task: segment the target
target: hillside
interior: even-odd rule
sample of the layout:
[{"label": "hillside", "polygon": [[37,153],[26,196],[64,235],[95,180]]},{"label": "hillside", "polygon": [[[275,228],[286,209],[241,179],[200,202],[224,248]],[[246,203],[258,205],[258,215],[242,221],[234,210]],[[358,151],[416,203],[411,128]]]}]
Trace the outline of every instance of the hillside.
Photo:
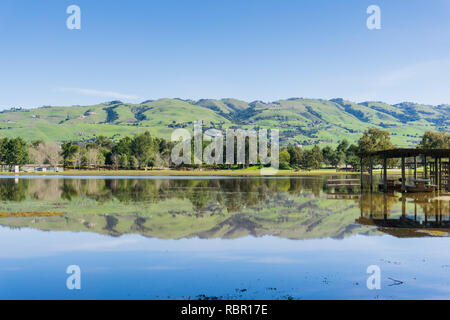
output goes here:
[{"label": "hillside", "polygon": [[378,102],[355,103],[341,99],[328,100],[295,98],[270,102],[255,101],[247,102],[235,99],[202,99],[197,101],[165,98],[157,100],[149,100],[139,104],[126,104],[119,101],[113,101],[89,106],[51,107],[47,106],[34,109],[13,109],[0,112],[0,137],[20,136],[29,141],[39,139],[63,142],[69,140],[87,141],[100,134],[115,139],[125,136],[147,131],[157,136],[168,138],[175,128],[191,128],[194,120],[202,120],[207,126],[220,129],[233,128],[280,128],[282,144],[335,144],[345,138],[351,141],[357,140],[363,131],[371,127],[383,128],[391,132],[394,144],[401,146],[413,146],[426,130],[450,130],[450,105],[432,106],[406,102],[394,105]]}]

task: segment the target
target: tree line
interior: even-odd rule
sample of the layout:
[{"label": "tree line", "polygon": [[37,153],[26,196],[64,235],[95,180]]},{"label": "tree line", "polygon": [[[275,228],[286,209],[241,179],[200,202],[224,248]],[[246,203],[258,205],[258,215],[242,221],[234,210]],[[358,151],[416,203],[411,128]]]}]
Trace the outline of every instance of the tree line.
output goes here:
[{"label": "tree line", "polygon": [[[390,133],[385,130],[372,128],[365,131],[356,144],[351,144],[346,140],[341,141],[335,149],[329,145],[320,148],[317,144],[311,149],[303,149],[302,147],[290,145],[285,149],[280,152],[280,169],[301,169],[305,170],[314,169],[318,169],[324,166],[332,167],[336,168],[345,166],[354,169],[358,169],[361,164],[359,155],[369,152],[391,149],[396,148],[391,141]],[[433,132],[431,131],[426,131],[417,147],[423,149],[450,149],[450,134],[444,131]],[[398,159],[388,159],[388,166],[393,167],[397,165]],[[377,164],[381,163],[381,159],[375,159],[373,163]],[[367,166],[368,159],[364,159],[363,166]]]},{"label": "tree line", "polygon": [[[0,139],[0,163],[4,165],[20,165],[31,164],[56,166],[63,165],[64,167],[77,169],[102,168],[106,167],[114,169],[141,169],[151,167],[173,167],[170,156],[174,143],[151,135],[148,131],[131,137],[125,137],[115,141],[100,135],[90,142],[81,142],[71,141],[65,142],[60,145],[55,142],[47,142],[39,140],[28,143],[20,137]],[[336,147],[328,145],[321,148],[317,145],[310,149],[303,148],[295,145],[289,145],[279,152],[280,169],[300,169],[304,170],[319,169],[325,166],[336,168],[344,167],[356,169],[361,165],[359,155],[363,153],[394,148],[388,131],[380,129],[371,128],[364,132],[360,139],[353,145],[346,140],[340,141]],[[427,149],[450,149],[450,135],[444,131],[435,132],[426,131],[417,147]],[[232,168],[228,165],[207,166],[210,167],[223,169]],[[395,167],[395,159],[388,164]]]},{"label": "tree line", "polygon": [[60,145],[55,142],[47,142],[39,140],[34,141],[28,144],[21,138],[4,138],[0,139],[0,163],[7,165],[20,165],[31,164],[57,166],[62,165],[65,167],[77,169],[88,168],[100,168],[106,166],[116,169],[139,169],[156,166],[161,167],[169,166],[170,160],[170,151],[173,146],[173,144],[163,139],[151,136],[149,131],[132,137],[125,137],[116,142],[101,135],[91,142],[83,143],[71,141],[65,142]]}]

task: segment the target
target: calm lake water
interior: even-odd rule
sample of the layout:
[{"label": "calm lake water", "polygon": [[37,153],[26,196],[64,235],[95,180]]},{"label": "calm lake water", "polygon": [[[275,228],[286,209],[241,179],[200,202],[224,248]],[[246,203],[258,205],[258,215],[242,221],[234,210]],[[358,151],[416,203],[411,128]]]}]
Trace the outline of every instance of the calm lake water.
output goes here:
[{"label": "calm lake water", "polygon": [[[450,298],[450,227],[449,221],[450,196],[443,194],[386,194],[327,189],[326,182],[329,177],[257,178],[225,178],[149,177],[135,178],[3,177],[0,181],[0,299],[194,299],[210,298],[227,299],[383,299]],[[81,271],[81,290],[69,290],[65,284],[70,275],[65,272],[69,265],[78,265]],[[369,275],[366,271],[370,265],[379,266],[381,273],[381,289],[369,290],[366,284]]]}]

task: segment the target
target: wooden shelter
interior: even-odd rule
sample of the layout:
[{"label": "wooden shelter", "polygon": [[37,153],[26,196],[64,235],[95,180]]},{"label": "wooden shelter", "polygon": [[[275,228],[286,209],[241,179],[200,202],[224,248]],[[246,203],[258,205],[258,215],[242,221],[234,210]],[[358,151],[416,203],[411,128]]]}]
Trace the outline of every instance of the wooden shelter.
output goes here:
[{"label": "wooden shelter", "polygon": [[[363,159],[369,159],[370,190],[373,186],[373,159],[382,159],[382,174],[383,188],[384,192],[388,192],[387,164],[388,159],[401,159],[401,191],[406,193],[406,167],[409,166],[414,170],[414,179],[418,181],[417,172],[418,166],[423,166],[423,179],[428,179],[436,186],[438,190],[450,190],[450,149],[436,149],[398,148],[371,152],[360,155],[361,163],[361,175],[360,180],[362,189],[363,187]],[[407,163],[406,159],[412,159],[412,162]]]}]

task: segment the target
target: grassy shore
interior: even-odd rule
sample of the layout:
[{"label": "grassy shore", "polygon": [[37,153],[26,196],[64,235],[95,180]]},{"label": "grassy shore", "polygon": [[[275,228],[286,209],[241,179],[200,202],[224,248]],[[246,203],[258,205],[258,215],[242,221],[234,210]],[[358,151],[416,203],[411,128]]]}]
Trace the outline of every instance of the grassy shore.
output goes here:
[{"label": "grassy shore", "polygon": [[[44,176],[49,175],[72,176],[261,176],[261,173],[259,169],[248,168],[250,169],[222,170],[152,170],[83,170],[75,170],[69,169],[62,172],[21,172],[17,173],[7,172],[0,172],[0,175],[31,175]],[[307,171],[299,170],[279,170],[274,176],[298,176],[319,175],[342,174],[360,174],[357,172],[352,172],[338,171],[334,169],[322,169],[318,170]]]}]

